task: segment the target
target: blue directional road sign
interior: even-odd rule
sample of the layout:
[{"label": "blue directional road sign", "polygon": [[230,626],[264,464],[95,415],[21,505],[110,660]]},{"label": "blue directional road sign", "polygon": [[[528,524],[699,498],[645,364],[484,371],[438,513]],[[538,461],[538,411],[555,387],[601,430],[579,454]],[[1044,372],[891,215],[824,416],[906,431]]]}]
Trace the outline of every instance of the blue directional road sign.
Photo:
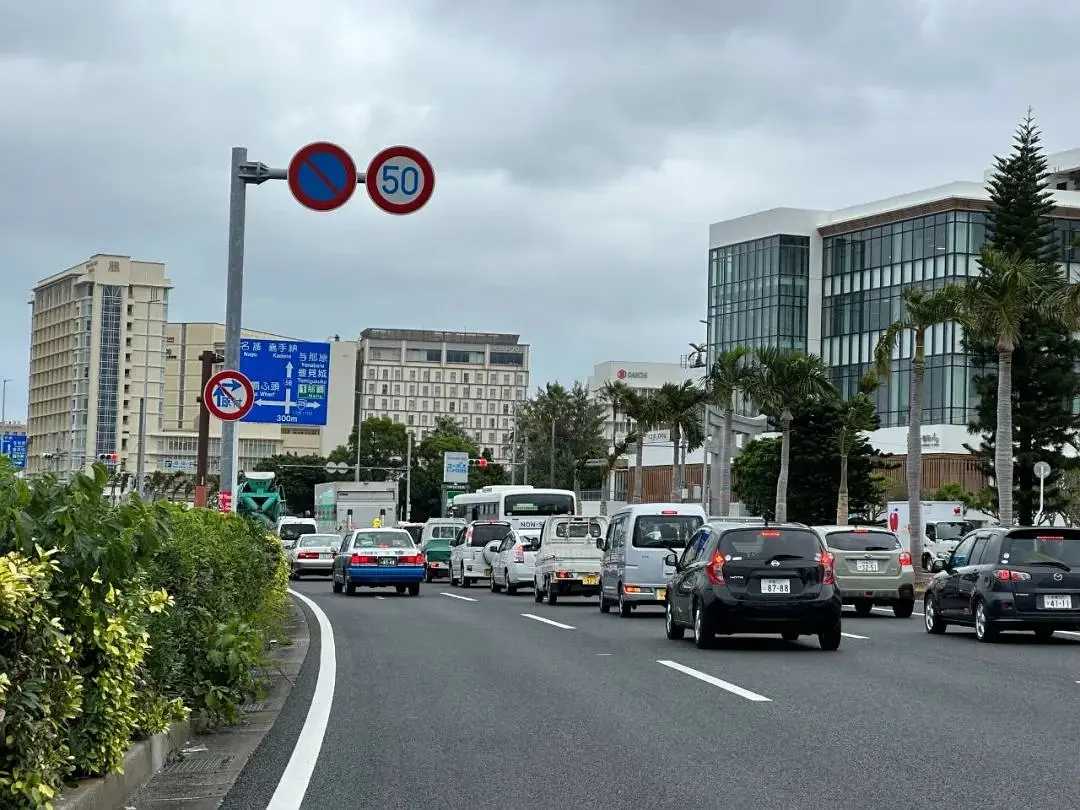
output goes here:
[{"label": "blue directional road sign", "polygon": [[303,425],[325,425],[327,421],[327,395],[330,377],[330,344],[272,339],[241,339],[240,371],[249,378],[254,389],[255,401],[251,411],[240,420],[244,422]]},{"label": "blue directional road sign", "polygon": [[16,469],[24,469],[26,465],[27,447],[27,436],[24,434],[17,434],[5,433],[0,436],[0,455],[8,456]]}]

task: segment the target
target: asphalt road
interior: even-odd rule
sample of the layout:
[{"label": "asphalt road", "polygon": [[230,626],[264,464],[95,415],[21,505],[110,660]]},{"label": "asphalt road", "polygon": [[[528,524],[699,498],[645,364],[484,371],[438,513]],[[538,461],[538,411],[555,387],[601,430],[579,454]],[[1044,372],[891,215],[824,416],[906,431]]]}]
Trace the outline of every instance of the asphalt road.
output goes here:
[{"label": "asphalt road", "polygon": [[[951,628],[944,637],[926,635],[919,615],[900,621],[885,610],[863,620],[845,612],[843,642],[838,653],[821,653],[814,637],[790,644],[773,637],[720,638],[714,650],[698,651],[691,641],[667,641],[660,608],[642,608],[629,620],[599,613],[594,600],[563,600],[556,608],[534,602],[530,591],[513,596],[426,583],[419,598],[367,590],[353,597],[332,594],[328,582],[314,579],[296,587],[320,606],[332,623],[337,651],[337,680],[330,718],[302,807],[306,808],[374,807],[529,808],[644,806],[650,807],[883,808],[922,806],[1070,808],[1080,795],[1080,634],[1063,635],[1043,645],[1027,634],[1006,635],[1000,644],[979,644],[967,629]],[[230,798],[236,806],[258,806],[243,785],[275,785],[282,768],[256,756]],[[286,746],[296,735],[292,728],[277,743]]]}]

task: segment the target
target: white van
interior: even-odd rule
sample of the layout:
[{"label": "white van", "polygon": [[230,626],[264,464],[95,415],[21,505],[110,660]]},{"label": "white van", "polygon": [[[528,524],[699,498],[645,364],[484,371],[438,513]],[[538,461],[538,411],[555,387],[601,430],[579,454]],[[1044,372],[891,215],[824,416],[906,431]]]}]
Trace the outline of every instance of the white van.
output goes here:
[{"label": "white van", "polygon": [[549,604],[555,605],[561,595],[593,596],[599,593],[600,571],[603,553],[600,547],[609,522],[606,516],[587,517],[579,516],[554,516],[548,518],[540,536],[533,577],[535,601],[540,602],[546,597]]},{"label": "white van", "polygon": [[603,552],[599,601],[601,612],[607,613],[613,604],[617,604],[621,616],[628,617],[638,605],[664,605],[668,582],[674,570],[664,564],[664,558],[674,549],[678,555],[692,535],[706,520],[705,512],[700,504],[654,503],[625,506],[611,517],[606,536],[598,544]]},{"label": "white van", "polygon": [[314,534],[319,532],[316,519],[312,518],[285,516],[279,519],[276,528],[276,533],[281,540],[284,548],[288,550],[295,547],[299,538],[303,534]]}]

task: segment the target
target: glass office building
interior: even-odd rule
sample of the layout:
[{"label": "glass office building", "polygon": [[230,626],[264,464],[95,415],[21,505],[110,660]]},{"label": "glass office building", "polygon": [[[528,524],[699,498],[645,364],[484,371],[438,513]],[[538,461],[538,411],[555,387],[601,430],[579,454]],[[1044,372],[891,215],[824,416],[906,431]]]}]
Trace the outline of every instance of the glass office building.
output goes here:
[{"label": "glass office building", "polygon": [[[959,182],[841,210],[774,209],[711,225],[708,271],[709,364],[718,353],[735,345],[788,347],[820,355],[830,369],[830,377],[843,397],[856,392],[861,377],[873,367],[873,351],[883,330],[902,316],[902,292],[910,287],[939,288],[951,283],[963,283],[981,271],[977,258],[986,240],[989,196],[982,184]],[[922,415],[924,426],[943,426],[953,452],[959,452],[975,402],[972,365],[964,350],[962,328],[952,323],[933,326],[926,336],[927,364]],[[1058,162],[1064,166],[1049,182],[1055,205],[1053,243],[1072,280],[1080,280],[1080,149]],[[875,393],[883,433],[908,425],[909,376],[914,338],[906,333],[892,356],[891,372]],[[903,446],[890,435],[888,447]]]}]

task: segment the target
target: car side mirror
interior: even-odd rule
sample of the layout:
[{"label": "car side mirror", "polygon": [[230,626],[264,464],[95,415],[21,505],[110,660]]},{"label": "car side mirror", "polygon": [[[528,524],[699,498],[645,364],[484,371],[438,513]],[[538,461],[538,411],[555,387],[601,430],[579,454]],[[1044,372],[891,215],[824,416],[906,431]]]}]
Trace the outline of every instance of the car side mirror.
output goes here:
[{"label": "car side mirror", "polygon": [[668,553],[664,558],[664,564],[668,566],[678,568],[678,561],[676,555],[673,553]]},{"label": "car side mirror", "polygon": [[492,542],[488,547],[488,551],[493,552],[498,552],[500,543],[496,542]]},{"label": "car side mirror", "polygon": [[937,573],[948,570],[948,563],[944,560],[940,559],[936,559],[932,562],[931,569],[932,573]]}]

